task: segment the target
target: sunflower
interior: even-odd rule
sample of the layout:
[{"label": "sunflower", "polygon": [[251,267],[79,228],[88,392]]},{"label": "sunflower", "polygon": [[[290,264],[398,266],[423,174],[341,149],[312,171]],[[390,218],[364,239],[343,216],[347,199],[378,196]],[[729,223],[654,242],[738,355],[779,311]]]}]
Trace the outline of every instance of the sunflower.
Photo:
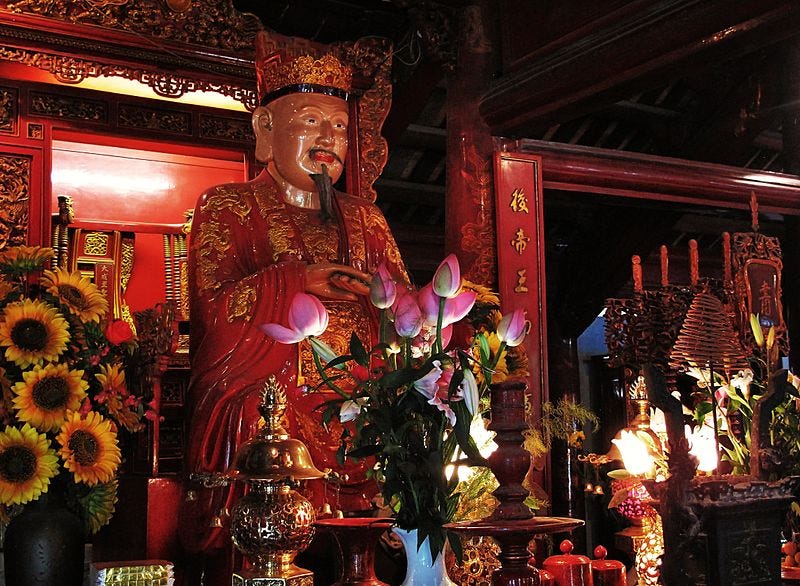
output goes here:
[{"label": "sunflower", "polygon": [[37,364],[41,365],[44,360],[56,361],[66,348],[70,337],[66,320],[55,308],[44,302],[27,299],[8,304],[3,311],[0,323],[0,347],[7,347],[5,354],[7,359],[14,362],[21,368]]},{"label": "sunflower", "polygon": [[30,246],[17,246],[9,248],[0,252],[0,273],[15,276],[26,274],[40,268],[47,261],[55,257],[54,249],[48,247]]},{"label": "sunflower", "polygon": [[13,402],[19,420],[27,422],[42,431],[57,431],[67,417],[67,412],[79,409],[89,383],[83,379],[84,370],[70,370],[67,364],[49,364],[43,367],[37,366],[32,370],[23,373],[23,381],[17,382],[13,389],[16,395]]},{"label": "sunflower", "polygon": [[[492,376],[492,383],[497,383],[505,381],[508,377],[508,370],[506,361],[507,353],[504,353],[495,366]],[[476,359],[472,369],[477,381],[479,385],[483,385],[485,381],[484,373],[480,363],[480,349],[477,340],[473,346],[473,355]],[[501,343],[495,332],[484,332],[488,346],[492,356],[495,356],[499,350]]]},{"label": "sunflower", "polygon": [[77,497],[82,508],[86,513],[84,519],[86,529],[89,533],[93,534],[109,522],[115,511],[115,506],[118,501],[117,495],[118,485],[118,480],[116,478],[106,483],[99,483],[92,487],[88,487],[84,494],[83,490]]},{"label": "sunflower", "polygon": [[0,278],[0,300],[5,299],[9,293],[11,293],[14,289],[13,285],[1,277]]},{"label": "sunflower", "polygon": [[121,461],[121,453],[118,446],[116,433],[112,430],[111,423],[95,411],[90,411],[83,420],[78,412],[71,413],[62,427],[57,440],[62,446],[59,452],[66,468],[73,472],[76,482],[83,482],[91,486],[111,481]]},{"label": "sunflower", "polygon": [[71,313],[79,317],[85,323],[92,322],[99,322],[100,318],[108,312],[108,303],[106,299],[90,279],[77,272],[70,272],[62,268],[58,268],[54,271],[47,270],[43,273],[41,284],[48,292],[58,297],[60,301],[66,305]]},{"label": "sunflower", "polygon": [[97,398],[102,397],[109,414],[115,421],[131,432],[137,431],[143,427],[139,420],[139,416],[129,408],[128,403],[132,398],[127,390],[124,371],[118,363],[107,365],[100,365],[100,373],[94,375],[100,383],[102,389]]},{"label": "sunflower", "polygon": [[6,505],[15,504],[23,504],[36,499],[47,490],[50,480],[58,472],[58,459],[47,438],[26,423],[21,429],[8,425],[0,435],[0,502]]}]

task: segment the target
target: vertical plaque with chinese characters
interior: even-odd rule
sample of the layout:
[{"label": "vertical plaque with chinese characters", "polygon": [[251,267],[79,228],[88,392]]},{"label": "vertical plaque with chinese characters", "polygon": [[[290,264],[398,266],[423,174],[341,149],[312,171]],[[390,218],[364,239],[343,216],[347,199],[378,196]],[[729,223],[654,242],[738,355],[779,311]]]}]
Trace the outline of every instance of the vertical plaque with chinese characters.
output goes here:
[{"label": "vertical plaque with chinese characters", "polygon": [[547,360],[545,310],[544,234],[543,199],[541,172],[541,158],[536,156],[501,152],[496,152],[494,161],[495,167],[495,203],[497,228],[498,282],[504,313],[520,308],[525,309],[527,318],[531,323],[530,332],[525,342],[529,361],[529,405],[535,418],[539,417],[541,403],[547,400]]}]

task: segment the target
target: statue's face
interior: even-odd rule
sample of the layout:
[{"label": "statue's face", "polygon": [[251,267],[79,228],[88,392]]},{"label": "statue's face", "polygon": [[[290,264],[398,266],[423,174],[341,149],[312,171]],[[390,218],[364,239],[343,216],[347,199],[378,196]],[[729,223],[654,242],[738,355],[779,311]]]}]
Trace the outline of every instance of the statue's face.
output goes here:
[{"label": "statue's face", "polygon": [[322,164],[326,165],[334,184],[343,172],[343,164],[347,150],[348,106],[342,98],[312,93],[296,93],[281,97],[265,106],[271,113],[271,128],[263,138],[271,148],[267,149],[270,171],[289,184],[304,191],[315,191],[316,187],[309,174],[322,172]]}]

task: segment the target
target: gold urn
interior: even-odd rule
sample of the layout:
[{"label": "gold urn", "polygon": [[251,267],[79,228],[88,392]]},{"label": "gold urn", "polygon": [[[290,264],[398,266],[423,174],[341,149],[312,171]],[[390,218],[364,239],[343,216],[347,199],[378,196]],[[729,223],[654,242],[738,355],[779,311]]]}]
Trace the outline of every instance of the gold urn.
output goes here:
[{"label": "gold urn", "polygon": [[286,394],[282,385],[272,375],[265,384],[259,411],[265,423],[255,436],[242,445],[236,455],[232,478],[247,483],[247,494],[236,503],[231,514],[231,531],[233,543],[249,562],[252,567],[233,573],[232,581],[233,586],[252,586],[263,584],[278,586],[313,586],[313,573],[294,564],[295,555],[309,545],[314,535],[315,512],[311,503],[295,490],[298,481],[324,477],[324,473],[314,466],[306,446],[298,440],[289,437],[281,422],[287,406]]}]

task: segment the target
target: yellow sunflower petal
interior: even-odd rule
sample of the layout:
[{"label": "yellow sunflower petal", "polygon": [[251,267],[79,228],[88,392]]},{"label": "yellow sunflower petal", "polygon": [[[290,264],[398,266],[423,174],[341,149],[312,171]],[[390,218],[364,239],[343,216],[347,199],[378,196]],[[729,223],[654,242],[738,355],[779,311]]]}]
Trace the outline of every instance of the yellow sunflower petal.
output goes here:
[{"label": "yellow sunflower petal", "polygon": [[79,412],[71,413],[62,427],[57,439],[61,446],[59,452],[66,468],[72,472],[77,482],[83,482],[91,486],[101,483],[111,482],[121,461],[121,455],[117,440],[117,436],[111,426],[111,422],[103,418],[99,413],[92,411],[83,420]]},{"label": "yellow sunflower petal", "polygon": [[30,246],[17,246],[3,250],[0,254],[0,272],[17,276],[31,272],[40,268],[47,261],[55,257],[54,249],[48,247]]},{"label": "yellow sunflower petal", "polygon": [[7,426],[0,436],[0,503],[5,505],[23,504],[36,499],[47,490],[50,480],[58,471],[58,459],[47,437],[25,423],[22,428]]},{"label": "yellow sunflower petal", "polygon": [[35,364],[41,365],[45,360],[55,362],[65,350],[70,339],[67,322],[57,309],[42,301],[24,300],[8,304],[4,309],[0,318],[0,347],[6,347],[5,357],[23,369]]},{"label": "yellow sunflower petal", "polygon": [[70,411],[78,410],[86,394],[88,382],[83,379],[84,370],[70,370],[67,364],[49,364],[43,367],[37,366],[32,370],[23,373],[23,380],[14,385],[13,390],[16,395],[12,403],[17,412],[18,419],[29,423],[41,431],[55,431],[59,429]]},{"label": "yellow sunflower petal", "polygon": [[69,310],[73,314],[85,323],[92,322],[98,322],[108,311],[108,303],[105,297],[91,281],[79,272],[69,272],[62,268],[58,268],[54,271],[45,270],[40,283],[47,291],[57,297]]}]

